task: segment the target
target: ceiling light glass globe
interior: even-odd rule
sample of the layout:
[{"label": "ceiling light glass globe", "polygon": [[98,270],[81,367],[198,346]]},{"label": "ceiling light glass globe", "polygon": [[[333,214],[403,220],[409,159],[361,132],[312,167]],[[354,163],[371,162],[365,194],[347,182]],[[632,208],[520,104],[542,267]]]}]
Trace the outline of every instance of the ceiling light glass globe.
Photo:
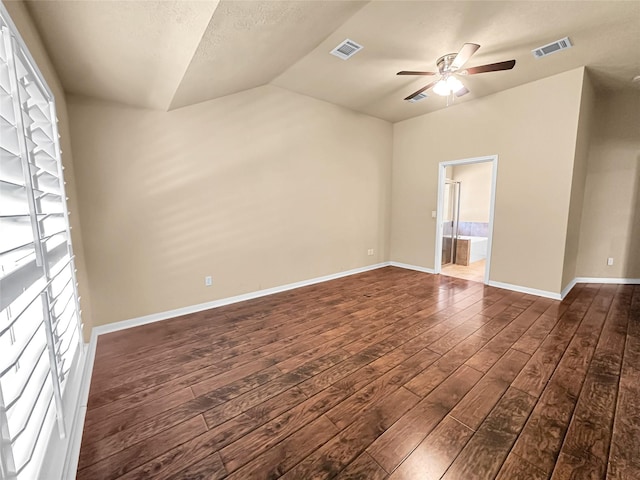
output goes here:
[{"label": "ceiling light glass globe", "polygon": [[463,88],[464,88],[464,86],[460,80],[453,76],[450,76],[447,80],[447,88],[448,86],[450,92],[457,92]]},{"label": "ceiling light glass globe", "polygon": [[441,96],[448,96],[451,90],[450,89],[448,83],[444,80],[440,80],[433,88],[433,92]]}]

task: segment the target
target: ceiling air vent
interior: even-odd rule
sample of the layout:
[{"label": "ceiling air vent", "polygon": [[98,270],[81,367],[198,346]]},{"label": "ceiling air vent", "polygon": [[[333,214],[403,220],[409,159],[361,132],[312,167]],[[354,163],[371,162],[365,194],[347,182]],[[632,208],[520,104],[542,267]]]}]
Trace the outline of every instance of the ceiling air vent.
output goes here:
[{"label": "ceiling air vent", "polygon": [[568,48],[572,47],[569,37],[566,37],[562,39],[532,50],[532,53],[535,58],[540,58],[557,52]]},{"label": "ceiling air vent", "polygon": [[363,47],[350,39],[346,39],[329,53],[340,58],[346,60],[360,51]]},{"label": "ceiling air vent", "polygon": [[414,103],[418,102],[428,97],[428,95],[427,94],[423,92],[413,97],[412,99],[408,100],[409,102]]}]

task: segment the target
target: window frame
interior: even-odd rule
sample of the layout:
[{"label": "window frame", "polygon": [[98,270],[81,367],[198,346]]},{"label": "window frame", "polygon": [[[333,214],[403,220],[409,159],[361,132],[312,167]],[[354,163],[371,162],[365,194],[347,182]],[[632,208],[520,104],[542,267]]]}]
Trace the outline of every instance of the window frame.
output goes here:
[{"label": "window frame", "polygon": [[[0,2],[0,26],[9,34],[0,38],[4,45],[10,77],[11,90],[8,94],[14,110],[21,162],[25,178],[25,187],[33,238],[36,268],[41,272],[36,281],[28,285],[33,286],[42,278],[46,283],[40,292],[30,300],[30,304],[41,298],[46,344],[45,350],[49,358],[47,366],[53,391],[53,398],[45,409],[44,416],[35,439],[34,448],[41,442],[37,458],[30,456],[25,465],[29,465],[28,471],[36,474],[38,478],[56,478],[73,468],[73,459],[69,458],[68,451],[79,442],[77,427],[81,420],[80,392],[83,387],[87,352],[83,337],[83,328],[78,290],[64,177],[56,113],[56,99],[47,83],[4,5]],[[49,155],[55,161],[64,225],[65,240],[58,246],[66,246],[64,265],[53,277],[43,244],[44,237],[41,231],[38,209],[43,206],[35,203],[34,190],[34,175],[29,168],[36,163],[33,150],[27,146],[27,128],[23,118],[25,114],[20,91],[20,80],[17,73],[17,61],[26,69],[49,107],[49,125],[52,135],[53,155]],[[13,460],[12,443],[7,420],[7,411],[10,407],[5,408],[5,400],[0,384],[0,471],[2,478],[23,480],[23,476],[18,475]],[[71,303],[74,308],[68,320],[66,329],[72,329],[68,336],[55,337],[57,327],[62,323],[63,314]],[[60,314],[52,314],[56,299],[60,298],[70,282],[72,291],[71,296]],[[60,353],[66,337],[69,348],[74,347],[74,353],[65,371],[60,360]],[[64,272],[68,267],[70,280],[66,281],[58,294],[53,293],[52,286],[58,274]],[[5,334],[19,323],[22,312],[9,321],[9,327],[0,328]],[[32,367],[25,385],[25,389],[38,363]],[[33,402],[34,408],[38,401],[37,397]],[[21,394],[14,401],[20,401]],[[38,464],[28,464],[36,460]]]}]

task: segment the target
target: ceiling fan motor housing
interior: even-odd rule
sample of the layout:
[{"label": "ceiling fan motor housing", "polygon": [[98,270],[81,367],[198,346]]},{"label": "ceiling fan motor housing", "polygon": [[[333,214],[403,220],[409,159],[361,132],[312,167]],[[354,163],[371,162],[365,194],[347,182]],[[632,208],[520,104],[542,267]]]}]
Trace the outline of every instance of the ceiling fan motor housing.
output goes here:
[{"label": "ceiling fan motor housing", "polygon": [[451,72],[451,66],[453,62],[457,55],[457,53],[452,53],[441,56],[436,62],[438,68],[440,73]]}]

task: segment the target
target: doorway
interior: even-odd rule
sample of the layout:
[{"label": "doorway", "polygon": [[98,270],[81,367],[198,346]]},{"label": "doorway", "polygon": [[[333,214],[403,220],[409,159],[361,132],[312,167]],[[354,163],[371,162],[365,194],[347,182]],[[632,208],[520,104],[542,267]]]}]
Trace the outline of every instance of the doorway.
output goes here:
[{"label": "doorway", "polygon": [[489,156],[442,162],[439,165],[439,172],[435,262],[435,273],[489,284],[493,227],[498,156]]}]

